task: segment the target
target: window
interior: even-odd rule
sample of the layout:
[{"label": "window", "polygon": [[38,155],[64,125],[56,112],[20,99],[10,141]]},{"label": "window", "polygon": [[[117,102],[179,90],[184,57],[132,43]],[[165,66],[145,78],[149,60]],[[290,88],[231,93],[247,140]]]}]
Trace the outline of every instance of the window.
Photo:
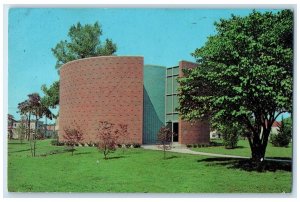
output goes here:
[{"label": "window", "polygon": [[167,105],[166,108],[166,113],[172,113],[172,96],[167,96],[166,105]]},{"label": "window", "polygon": [[178,75],[179,73],[179,67],[175,67],[174,69],[173,67],[173,75]]},{"label": "window", "polygon": [[171,76],[172,74],[172,68],[168,68],[167,71],[167,76]]}]

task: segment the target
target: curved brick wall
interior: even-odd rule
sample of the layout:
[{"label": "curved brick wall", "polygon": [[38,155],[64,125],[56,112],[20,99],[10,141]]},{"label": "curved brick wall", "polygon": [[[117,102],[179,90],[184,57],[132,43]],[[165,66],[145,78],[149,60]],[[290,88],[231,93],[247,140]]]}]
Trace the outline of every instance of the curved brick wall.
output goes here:
[{"label": "curved brick wall", "polygon": [[100,121],[108,121],[117,124],[127,124],[129,136],[120,140],[125,143],[142,143],[143,111],[143,57],[129,57],[107,56],[102,56],[83,59],[70,62],[64,65],[60,72],[60,103],[59,132],[60,140],[62,140],[63,129],[71,125],[75,121],[84,133],[84,143],[95,142],[96,138],[96,131]]}]

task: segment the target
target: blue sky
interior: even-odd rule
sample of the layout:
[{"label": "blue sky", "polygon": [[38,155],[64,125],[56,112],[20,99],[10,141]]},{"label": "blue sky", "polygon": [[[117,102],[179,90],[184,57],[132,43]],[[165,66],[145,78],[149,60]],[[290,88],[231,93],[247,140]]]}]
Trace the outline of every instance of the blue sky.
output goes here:
[{"label": "blue sky", "polygon": [[34,92],[38,92],[42,96],[41,85],[44,84],[49,85],[59,79],[55,66],[56,60],[51,51],[60,40],[68,39],[67,34],[70,26],[79,22],[83,24],[99,22],[102,27],[103,34],[100,39],[110,38],[117,44],[118,48],[117,55],[133,55],[144,56],[144,64],[152,64],[168,66],[172,66],[177,65],[179,60],[185,60],[194,61],[194,59],[190,54],[197,48],[203,46],[208,36],[215,34],[214,22],[222,18],[229,18],[232,14],[244,16],[250,13],[252,9],[171,9],[104,9],[54,8],[55,9],[46,8],[40,9],[20,8],[9,9],[8,38],[8,112],[18,119],[17,108],[18,103],[27,99],[27,95]]}]

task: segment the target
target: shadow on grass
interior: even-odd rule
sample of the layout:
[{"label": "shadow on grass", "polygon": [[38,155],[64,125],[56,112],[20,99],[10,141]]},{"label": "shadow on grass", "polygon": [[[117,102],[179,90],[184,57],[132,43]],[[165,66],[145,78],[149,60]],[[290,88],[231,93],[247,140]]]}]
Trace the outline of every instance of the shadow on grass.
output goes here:
[{"label": "shadow on grass", "polygon": [[169,157],[166,157],[166,160],[170,159],[179,158],[178,156],[173,155]]},{"label": "shadow on grass", "polygon": [[43,154],[38,155],[38,156],[43,157],[45,157],[51,155],[60,154],[70,152],[64,149],[61,150],[53,150]]},{"label": "shadow on grass", "polygon": [[107,160],[111,160],[116,159],[125,158],[125,156],[115,156],[113,157],[108,157]]},{"label": "shadow on grass", "polygon": [[288,157],[265,157],[268,159],[272,159],[285,160],[290,160],[291,162],[292,158]]},{"label": "shadow on grass", "polygon": [[[82,155],[91,154],[91,152],[77,152],[79,153],[75,152],[74,151],[74,155]],[[70,152],[69,150],[68,152]]]},{"label": "shadow on grass", "polygon": [[21,145],[28,144],[24,142],[23,143],[19,142],[18,142],[8,142],[8,144],[12,144]]},{"label": "shadow on grass", "polygon": [[20,150],[8,152],[9,153],[17,153],[21,152],[30,151],[30,149],[22,149],[24,150]]},{"label": "shadow on grass", "polygon": [[254,163],[249,159],[243,159],[223,158],[206,158],[204,159],[199,160],[196,162],[203,163],[201,162],[207,163],[206,166],[217,166],[215,165],[223,166],[229,169],[237,169],[246,171],[250,172],[254,171],[259,172],[264,172],[268,171],[275,172],[278,170],[291,172],[292,168],[292,163],[290,162],[281,162],[269,160],[267,160],[259,164],[259,165]]}]

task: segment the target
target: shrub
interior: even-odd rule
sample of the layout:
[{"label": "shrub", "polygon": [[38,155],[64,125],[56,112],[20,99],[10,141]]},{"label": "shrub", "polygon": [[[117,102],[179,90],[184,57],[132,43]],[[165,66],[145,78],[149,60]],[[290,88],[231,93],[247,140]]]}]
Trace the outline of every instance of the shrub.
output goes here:
[{"label": "shrub", "polygon": [[193,146],[191,144],[187,144],[186,146],[187,148],[191,148]]},{"label": "shrub", "polygon": [[105,121],[100,121],[98,130],[98,134],[97,136],[99,140],[97,146],[98,150],[103,152],[104,156],[104,159],[107,160],[108,158],[108,154],[111,153],[116,150],[117,145],[117,141],[119,137],[119,130],[115,128],[115,124]]},{"label": "shrub", "polygon": [[64,146],[64,143],[62,142],[57,141],[59,140],[52,140],[51,143],[51,145],[56,146]]},{"label": "shrub", "polygon": [[161,127],[157,135],[157,138],[160,144],[162,144],[162,148],[164,153],[164,159],[166,159],[166,151],[167,149],[171,149],[172,140],[172,136],[173,134],[171,130],[169,128],[165,127]]},{"label": "shrub", "polygon": [[236,133],[233,132],[225,134],[223,136],[223,143],[226,149],[232,149],[237,147],[238,139],[238,134]]},{"label": "shrub", "polygon": [[270,141],[273,146],[278,147],[287,147],[289,144],[292,137],[292,127],[291,122],[285,121],[282,118],[282,121],[280,125],[278,127],[278,132],[277,134],[273,133],[271,134]]},{"label": "shrub", "polygon": [[64,128],[64,130],[65,134],[63,136],[64,140],[66,144],[66,145],[70,147],[69,151],[71,151],[73,157],[74,150],[75,152],[74,146],[78,146],[79,144],[83,139],[83,134],[81,130],[80,130],[78,126],[77,129],[68,127],[66,128]]},{"label": "shrub", "polygon": [[133,143],[133,147],[136,148],[140,148],[141,146],[141,144],[137,143]]}]

